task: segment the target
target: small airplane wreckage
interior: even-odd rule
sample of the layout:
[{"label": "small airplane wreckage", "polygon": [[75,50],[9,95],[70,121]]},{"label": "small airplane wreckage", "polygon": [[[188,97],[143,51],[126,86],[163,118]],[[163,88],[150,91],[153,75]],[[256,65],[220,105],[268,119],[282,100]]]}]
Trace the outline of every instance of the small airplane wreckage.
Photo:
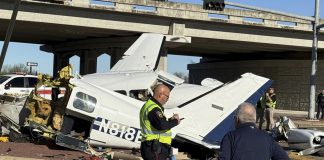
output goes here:
[{"label": "small airplane wreckage", "polygon": [[[259,98],[272,84],[271,80],[250,73],[246,73],[236,80],[225,84],[210,78],[204,79],[200,85],[186,84],[184,80],[165,72],[156,70],[160,52],[165,36],[161,34],[151,34],[147,33],[140,36],[108,73],[99,73],[82,76],[72,77],[69,66],[63,69],[56,80],[51,80],[45,76],[40,76],[36,91],[30,94],[19,114],[19,121],[10,120],[10,116],[0,116],[1,124],[10,130],[11,140],[18,140],[25,136],[35,141],[46,139],[54,140],[57,145],[80,151],[86,151],[91,146],[118,148],[139,149],[141,140],[141,132],[139,120],[139,112],[142,106],[152,93],[154,85],[163,83],[171,89],[169,100],[164,106],[166,116],[170,117],[174,113],[178,113],[185,118],[178,126],[172,129],[173,145],[181,152],[187,152],[193,158],[203,159],[214,156],[216,150],[220,148],[222,137],[230,130],[234,129],[234,112],[239,104],[246,101],[256,104]],[[40,85],[52,86],[52,99],[46,99],[39,95],[37,89]],[[63,97],[56,96],[64,86],[65,93]]]},{"label": "small airplane wreckage", "polygon": [[275,125],[275,127],[272,132],[274,137],[278,139],[282,139],[287,140],[290,149],[293,150],[299,151],[297,155],[309,155],[315,153],[317,153],[319,156],[324,157],[324,132],[314,129],[307,129],[297,128],[295,124],[288,118],[284,116],[285,117],[280,117],[278,122]]}]

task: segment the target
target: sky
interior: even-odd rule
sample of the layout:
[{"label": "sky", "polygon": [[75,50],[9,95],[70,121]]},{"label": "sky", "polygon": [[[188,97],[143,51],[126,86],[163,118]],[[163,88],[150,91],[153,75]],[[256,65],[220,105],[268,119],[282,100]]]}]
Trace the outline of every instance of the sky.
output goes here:
[{"label": "sky", "polygon": [[[43,52],[39,50],[40,44],[31,44],[10,42],[4,62],[4,65],[25,64],[28,62],[34,62],[38,63],[38,67],[36,68],[38,73],[44,73],[52,75],[53,67],[53,55],[50,53]],[[284,12],[305,16],[314,16],[315,0],[225,0],[225,1],[247,5],[263,8]],[[198,63],[200,58],[201,57],[180,56],[168,55],[168,72],[172,73],[179,72],[188,73],[187,64],[192,63]],[[103,55],[98,58],[97,72],[104,72],[109,71],[108,66],[110,66],[110,57],[106,55]],[[79,57],[71,57],[70,62],[74,68],[74,73],[79,73]],[[168,0],[170,1],[186,3],[202,4],[203,0]],[[320,3],[320,10],[324,8],[324,1],[322,0]],[[324,10],[319,14],[322,19],[324,16]],[[3,42],[0,41],[0,46],[2,50]],[[15,32],[12,33],[15,34]]]}]

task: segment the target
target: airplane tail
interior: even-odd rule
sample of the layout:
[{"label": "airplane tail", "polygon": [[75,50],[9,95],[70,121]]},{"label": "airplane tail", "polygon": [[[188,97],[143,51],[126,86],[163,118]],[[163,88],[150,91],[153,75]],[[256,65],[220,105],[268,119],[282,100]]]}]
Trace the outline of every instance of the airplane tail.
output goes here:
[{"label": "airplane tail", "polygon": [[122,58],[115,64],[111,70],[112,71],[152,71],[156,69],[158,64],[159,59],[159,55],[164,41],[164,35],[160,34],[149,33],[145,33],[140,36],[124,54]]},{"label": "airplane tail", "polygon": [[[229,131],[234,129],[234,120],[235,110],[237,109],[238,105],[244,102],[248,102],[255,105],[259,99],[272,84],[272,80],[249,73],[245,73],[238,80],[219,86],[188,102],[173,109],[170,109],[170,112],[179,113],[180,117],[186,118],[181,122],[179,126],[175,127],[175,131],[178,130],[182,133],[188,133],[188,135],[184,134],[177,134],[177,136],[208,147],[208,144],[219,145],[224,135]],[[191,137],[187,136],[191,134]],[[193,137],[192,135],[197,135]]]}]

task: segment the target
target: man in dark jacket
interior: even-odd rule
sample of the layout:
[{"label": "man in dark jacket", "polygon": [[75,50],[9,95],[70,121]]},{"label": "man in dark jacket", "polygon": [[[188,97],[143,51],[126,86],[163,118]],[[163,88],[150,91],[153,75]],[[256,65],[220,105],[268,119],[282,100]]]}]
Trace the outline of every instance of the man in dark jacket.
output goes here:
[{"label": "man in dark jacket", "polygon": [[318,105],[316,117],[318,120],[320,116],[320,113],[322,113],[321,118],[322,120],[324,117],[324,89],[322,89],[320,94],[318,94],[317,99],[317,103]]},{"label": "man in dark jacket", "polygon": [[288,160],[290,159],[287,154],[277,143],[274,139],[265,132],[258,129],[255,125],[256,117],[256,113],[255,108],[252,104],[248,103],[243,103],[239,105],[236,113],[235,120],[236,130],[230,132],[225,135],[222,141],[220,150],[219,159],[222,160],[283,160]]}]

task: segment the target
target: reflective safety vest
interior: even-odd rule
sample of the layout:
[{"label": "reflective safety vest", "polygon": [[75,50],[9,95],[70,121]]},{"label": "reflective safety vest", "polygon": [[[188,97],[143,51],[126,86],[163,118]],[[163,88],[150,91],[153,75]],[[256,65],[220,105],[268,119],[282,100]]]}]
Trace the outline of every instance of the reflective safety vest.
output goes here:
[{"label": "reflective safety vest", "polygon": [[[276,106],[276,102],[278,101],[274,101],[273,103],[272,99],[270,102],[267,98],[266,103],[267,108],[275,108]],[[274,95],[276,94],[272,94],[270,97],[270,98]]]},{"label": "reflective safety vest", "polygon": [[161,107],[150,99],[144,104],[145,105],[141,108],[140,115],[140,122],[142,138],[141,142],[146,141],[155,140],[155,139],[162,143],[166,144],[171,145],[171,131],[170,129],[166,130],[158,130],[155,128],[153,126],[150,122],[148,118],[148,113],[155,108],[159,108],[162,111]]}]

